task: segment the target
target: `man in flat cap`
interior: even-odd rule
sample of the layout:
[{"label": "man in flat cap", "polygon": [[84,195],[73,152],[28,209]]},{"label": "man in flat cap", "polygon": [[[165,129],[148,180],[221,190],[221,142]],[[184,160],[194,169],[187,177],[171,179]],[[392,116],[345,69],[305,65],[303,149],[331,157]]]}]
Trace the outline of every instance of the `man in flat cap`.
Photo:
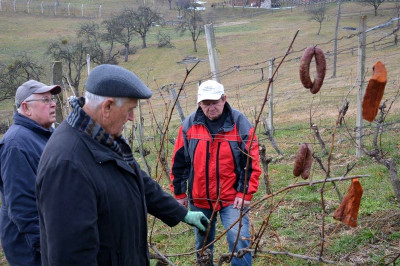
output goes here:
[{"label": "man in flat cap", "polygon": [[72,111],[64,122],[57,129],[51,138],[43,153],[39,166],[37,184],[37,198],[40,221],[42,256],[42,265],[150,265],[147,241],[147,212],[153,215],[172,227],[182,221],[195,226],[204,232],[209,220],[200,212],[189,212],[142,170],[134,159],[131,148],[121,136],[125,122],[134,120],[133,112],[138,103],[138,99],[146,99],[151,97],[152,93],[138,77],[126,69],[113,65],[99,65],[91,71],[85,85],[86,89],[85,98],[75,98],[70,101]]},{"label": "man in flat cap", "polygon": [[56,104],[54,95],[61,92],[61,87],[54,85],[46,85],[35,80],[29,80],[16,89],[15,102],[18,111],[14,113],[14,123],[7,131],[0,141],[0,186],[1,202],[0,227],[1,243],[7,260],[10,265],[41,265],[39,231],[39,222],[35,194],[36,175],[40,157],[47,142],[53,131],[52,125],[56,120]]}]

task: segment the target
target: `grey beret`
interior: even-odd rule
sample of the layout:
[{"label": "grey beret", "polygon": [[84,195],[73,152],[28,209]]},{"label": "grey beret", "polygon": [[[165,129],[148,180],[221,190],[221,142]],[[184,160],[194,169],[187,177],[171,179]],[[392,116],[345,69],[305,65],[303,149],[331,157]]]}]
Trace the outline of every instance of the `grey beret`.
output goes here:
[{"label": "grey beret", "polygon": [[93,68],[88,77],[85,85],[85,89],[89,92],[93,94],[101,96],[116,97],[123,97],[139,99],[147,99],[152,96],[152,92],[135,74],[128,70],[122,67],[114,65],[107,64],[103,64]]},{"label": "grey beret", "polygon": [[47,85],[43,83],[39,82],[35,80],[29,80],[18,87],[16,92],[15,99],[15,105],[19,108],[22,102],[27,99],[27,98],[33,94],[39,94],[44,93],[50,91],[53,95],[61,92],[61,87],[58,85]]}]

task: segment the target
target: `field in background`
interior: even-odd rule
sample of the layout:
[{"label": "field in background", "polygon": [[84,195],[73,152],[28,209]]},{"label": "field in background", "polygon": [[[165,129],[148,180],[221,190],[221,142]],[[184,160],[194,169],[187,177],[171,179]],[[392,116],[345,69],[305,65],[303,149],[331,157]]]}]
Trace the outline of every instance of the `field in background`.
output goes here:
[{"label": "field in background", "polygon": [[[332,185],[328,183],[325,189],[327,242],[324,258],[343,264],[377,264],[388,262],[394,252],[400,253],[398,246],[400,237],[400,213],[395,199],[386,168],[377,164],[367,156],[359,160],[355,157],[354,138],[356,101],[357,53],[358,40],[357,31],[339,30],[337,78],[332,78],[333,51],[333,41],[337,10],[335,4],[330,4],[320,35],[316,35],[318,23],[309,20],[302,7],[278,11],[235,8],[218,8],[207,12],[207,16],[214,19],[216,42],[221,71],[221,79],[232,106],[241,110],[253,121],[260,110],[268,83],[268,63],[271,58],[276,58],[275,65],[280,62],[296,31],[300,30],[291,52],[281,67],[274,82],[275,138],[284,155],[279,157],[271,146],[261,124],[258,125],[258,138],[267,148],[267,156],[274,158],[268,170],[274,192],[292,183],[292,166],[298,143],[309,141],[326,166],[327,156],[323,155],[313,132],[309,127],[311,113],[313,122],[318,125],[322,137],[329,149],[338,111],[346,95],[350,103],[345,124],[337,130],[333,144],[332,176],[344,175],[347,165],[358,163],[349,175],[368,174],[373,177],[361,179],[364,190],[359,219],[359,228],[351,228],[341,225],[331,217],[339,204],[338,197]],[[262,246],[264,250],[284,250],[313,257],[318,257],[321,225],[320,184],[291,190],[285,198],[281,199],[282,195],[254,210],[251,215],[256,230],[271,208],[281,200],[273,215]],[[158,123],[164,122],[166,109],[172,103],[168,92],[159,90],[163,85],[175,83],[177,91],[183,80],[187,66],[176,63],[187,56],[195,56],[202,59],[208,59],[206,43],[203,35],[198,42],[198,53],[193,53],[193,45],[188,35],[179,36],[172,27],[156,27],[150,32],[147,49],[138,49],[137,53],[129,56],[129,62],[119,64],[130,69],[146,82],[153,92],[151,103]],[[87,22],[87,18],[45,15],[14,14],[10,11],[0,14],[0,61],[7,60],[24,51],[50,66],[50,59],[44,55],[47,40],[72,37],[80,23]],[[393,99],[399,91],[400,59],[399,46],[393,46],[393,26],[367,33],[366,81],[371,76],[373,63],[380,60],[387,66],[388,78],[384,99]],[[308,45],[317,45],[324,50],[327,56],[328,69],[325,81],[320,93],[313,95],[303,88],[298,77],[299,57]],[[152,240],[160,251],[170,254],[184,253],[192,250],[194,240],[188,226],[180,225],[171,230],[157,221],[153,234]],[[360,13],[367,15],[368,28],[384,23],[396,16],[392,3],[383,3],[378,12],[378,16],[374,17],[372,8],[352,3],[344,3],[342,7],[343,16],[339,27],[358,27]],[[381,141],[387,155],[399,162],[400,128],[399,100],[394,103],[387,119],[392,125],[386,129]],[[189,77],[180,100],[185,116],[194,111],[196,104],[197,81],[210,78],[209,63],[205,61],[199,64]],[[151,152],[148,158],[155,177],[155,156],[158,150],[154,130],[155,123],[148,104],[143,103],[146,147]],[[285,256],[274,257],[264,254],[255,260],[255,265],[308,264],[304,261]],[[156,48],[156,36],[158,30],[169,33],[175,48]],[[5,121],[12,113],[12,103],[1,102],[0,107],[0,120]],[[101,2],[104,16],[122,7],[108,1]],[[169,138],[173,139],[177,132],[179,120],[175,111],[170,127]],[[180,265],[192,265],[195,258],[191,256],[170,259]],[[366,122],[365,141],[371,143],[375,124]],[[176,18],[177,11],[169,11],[166,2],[157,5],[171,20]],[[312,173],[313,180],[323,179],[324,174],[315,161]],[[227,244],[224,238],[216,245],[216,254],[225,253]],[[337,183],[341,193],[345,194],[350,183],[346,181]],[[265,195],[265,188],[261,179],[260,189],[255,198]],[[168,180],[157,172],[162,184],[168,191]],[[168,161],[172,151],[172,146],[169,142]],[[136,39],[135,44],[140,48],[140,40]],[[262,113],[267,118],[267,108]],[[144,163],[136,153],[139,162]]]}]

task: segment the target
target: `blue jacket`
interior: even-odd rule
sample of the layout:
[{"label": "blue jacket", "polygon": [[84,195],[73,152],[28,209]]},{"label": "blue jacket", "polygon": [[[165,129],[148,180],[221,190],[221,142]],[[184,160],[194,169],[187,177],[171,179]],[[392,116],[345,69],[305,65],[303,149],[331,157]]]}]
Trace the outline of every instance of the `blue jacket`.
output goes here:
[{"label": "blue jacket", "polygon": [[14,113],[14,123],[8,130],[0,141],[0,187],[1,199],[0,228],[1,242],[7,259],[10,265],[40,265],[40,253],[39,224],[35,193],[35,187],[37,168],[43,149],[54,129],[47,130],[31,119],[18,113]]}]

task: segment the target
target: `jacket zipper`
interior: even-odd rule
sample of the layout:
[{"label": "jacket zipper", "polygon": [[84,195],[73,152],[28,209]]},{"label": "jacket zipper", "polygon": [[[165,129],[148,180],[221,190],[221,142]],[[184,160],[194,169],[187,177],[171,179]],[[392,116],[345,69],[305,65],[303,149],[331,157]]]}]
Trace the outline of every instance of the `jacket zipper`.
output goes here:
[{"label": "jacket zipper", "polygon": [[[219,157],[220,149],[221,142],[218,142],[217,154],[216,159],[216,170],[217,184],[216,191],[217,199],[220,192],[220,178],[219,171],[220,173],[219,168],[219,159],[218,161]],[[223,207],[222,202],[220,199],[219,204],[222,209]]]},{"label": "jacket zipper", "polygon": [[210,141],[207,141],[206,158],[206,190],[207,200],[211,209],[213,209],[213,207],[212,203],[210,199],[209,182],[209,168],[210,150]]}]

